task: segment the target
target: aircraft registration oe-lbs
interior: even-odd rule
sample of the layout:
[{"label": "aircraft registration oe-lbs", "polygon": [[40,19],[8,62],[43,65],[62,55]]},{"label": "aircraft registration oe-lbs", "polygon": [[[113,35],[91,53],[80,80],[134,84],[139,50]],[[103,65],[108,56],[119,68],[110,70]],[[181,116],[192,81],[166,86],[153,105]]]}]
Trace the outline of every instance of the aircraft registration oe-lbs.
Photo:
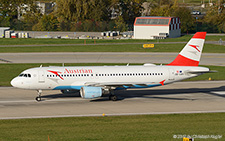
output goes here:
[{"label": "aircraft registration oe-lbs", "polygon": [[48,67],[41,67],[28,69],[24,71],[18,76],[11,81],[11,85],[18,88],[29,89],[37,90],[38,94],[36,98],[37,101],[41,101],[41,96],[42,90],[61,90],[62,94],[68,91],[80,91],[81,98],[88,99],[98,98],[106,94],[109,94],[109,99],[116,101],[117,97],[114,93],[115,90],[133,88],[145,88],[150,87],[161,86],[186,79],[198,76],[199,75],[210,72],[209,68],[203,67],[198,67],[205,39],[206,32],[197,32],[185,46],[175,59],[175,60],[170,63],[166,65],[147,64],[136,66],[92,66],[66,66],[58,67],[54,66]]}]

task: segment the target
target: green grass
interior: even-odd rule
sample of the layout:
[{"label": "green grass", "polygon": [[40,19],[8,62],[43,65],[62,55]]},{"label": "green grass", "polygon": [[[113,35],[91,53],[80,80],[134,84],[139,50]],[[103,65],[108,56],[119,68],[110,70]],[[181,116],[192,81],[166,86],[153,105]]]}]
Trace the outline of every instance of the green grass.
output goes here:
[{"label": "green grass", "polygon": [[[68,46],[52,46],[32,47],[0,47],[0,53],[8,53],[27,52],[177,52],[177,53],[186,45],[184,44],[155,44],[155,47],[151,49],[146,49],[142,48],[142,44],[131,44],[117,45],[113,44],[111,45],[88,45],[82,46],[84,45]],[[220,45],[206,44],[205,44],[203,53],[225,53],[225,46]]]},{"label": "green grass", "polygon": [[[10,82],[13,78],[17,76],[23,71],[26,69],[34,67],[38,67],[42,64],[0,64],[0,71],[1,69],[0,78],[0,86],[10,86]],[[209,73],[190,79],[186,80],[188,81],[192,81],[207,80],[208,80],[209,76],[210,78],[211,76],[212,80],[225,80],[225,67],[219,66],[206,66],[204,67],[208,67],[212,70],[216,70],[219,72],[215,73]],[[100,64],[86,63],[82,63],[80,64],[64,64],[67,66],[94,66],[99,65],[97,66],[110,65],[126,65],[124,64]],[[43,66],[55,65],[56,66],[60,66],[63,64],[43,64]]]},{"label": "green grass", "polygon": [[[26,39],[22,39],[16,38],[18,39],[13,39],[1,38],[0,41],[0,45],[30,45],[37,44],[35,45],[42,44],[84,44],[84,40],[80,39],[36,39],[32,38]],[[132,43],[153,42],[157,42],[157,40],[145,40],[137,39],[119,40],[108,40],[106,39],[102,40],[97,40],[87,39],[86,42],[88,44],[94,43],[95,40],[97,44],[100,43]],[[159,42],[186,42],[194,35],[187,35],[177,38],[170,38],[163,40],[159,40]],[[219,41],[220,37],[223,41],[225,40],[225,36],[206,36],[206,41]]]},{"label": "green grass", "polygon": [[[225,137],[225,113],[214,113],[212,114],[182,114],[160,115],[152,115],[130,116],[96,117],[84,117],[66,118],[32,119],[6,120],[0,120],[0,140],[7,141],[15,140],[19,141],[23,141],[32,140],[39,141],[48,140],[48,135],[51,141],[64,140],[68,141],[81,140],[135,140],[154,140],[158,141],[173,140],[181,141],[182,139],[174,139],[173,136],[176,135],[222,135],[222,141]],[[194,139],[199,141],[202,140],[216,140],[214,139]]]}]

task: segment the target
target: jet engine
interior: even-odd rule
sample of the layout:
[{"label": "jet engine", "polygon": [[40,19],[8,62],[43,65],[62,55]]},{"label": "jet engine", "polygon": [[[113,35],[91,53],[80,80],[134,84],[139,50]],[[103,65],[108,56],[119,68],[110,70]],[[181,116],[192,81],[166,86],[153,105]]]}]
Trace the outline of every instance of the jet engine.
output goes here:
[{"label": "jet engine", "polygon": [[80,89],[80,93],[81,97],[85,99],[89,99],[101,97],[103,92],[102,93],[102,88],[100,87],[93,87],[89,86],[85,86]]}]

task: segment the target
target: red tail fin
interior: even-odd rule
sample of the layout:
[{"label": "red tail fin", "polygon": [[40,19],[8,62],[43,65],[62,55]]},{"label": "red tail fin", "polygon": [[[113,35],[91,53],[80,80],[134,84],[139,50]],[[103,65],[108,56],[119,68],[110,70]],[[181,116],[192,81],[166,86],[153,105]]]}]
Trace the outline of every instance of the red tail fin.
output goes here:
[{"label": "red tail fin", "polygon": [[197,32],[186,45],[178,55],[175,59],[174,61],[167,65],[178,66],[198,66],[200,60],[203,47],[205,39],[206,33],[207,32]]}]

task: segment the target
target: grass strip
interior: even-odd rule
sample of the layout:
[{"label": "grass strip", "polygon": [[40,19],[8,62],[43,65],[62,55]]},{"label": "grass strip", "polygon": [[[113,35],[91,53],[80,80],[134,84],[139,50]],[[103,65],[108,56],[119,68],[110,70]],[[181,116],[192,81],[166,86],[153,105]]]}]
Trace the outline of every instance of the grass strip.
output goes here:
[{"label": "grass strip", "polygon": [[[155,44],[155,47],[150,49],[144,49],[142,46],[142,44],[134,44],[114,45],[116,44],[108,45],[88,45],[82,46],[84,45],[68,46],[51,46],[31,47],[0,47],[0,53],[9,53],[28,52],[178,52],[186,45],[181,43],[182,44]],[[221,45],[205,44],[204,47],[204,53],[225,53],[225,46]]]},{"label": "grass strip", "polygon": [[[0,78],[0,86],[11,86],[10,83],[10,82],[13,78],[17,76],[23,71],[26,69],[35,67],[39,67],[41,64],[37,63],[39,64],[0,64],[0,71],[1,69]],[[207,73],[203,75],[193,78],[186,80],[187,81],[191,81],[208,80],[209,78],[209,77],[213,80],[225,80],[225,67],[219,66],[204,66],[209,68],[212,70],[216,70],[219,72],[215,73]],[[91,63],[81,63],[71,64],[67,63],[64,65],[69,66],[95,66],[112,65],[127,65],[125,64],[117,64],[95,63],[97,64]],[[43,66],[60,66],[63,64],[58,64],[52,63],[54,64],[43,64]],[[142,64],[138,64],[136,65],[140,65]],[[134,64],[129,64],[132,65]]]},{"label": "grass strip", "polygon": [[[50,44],[84,44],[84,40],[82,39],[40,39],[30,38],[26,39],[20,38],[13,39],[5,38],[0,38],[0,45],[27,45]],[[170,38],[159,40],[152,40],[134,39],[125,39],[121,40],[103,39],[98,40],[90,39],[85,40],[86,42],[86,44],[103,43],[131,43],[150,42],[158,42],[156,41],[163,42],[186,42],[194,35],[186,35],[176,38]],[[212,35],[214,36],[206,36],[206,41],[219,41],[220,39],[220,37],[223,41],[225,40],[225,36],[216,36]]]},{"label": "grass strip", "polygon": [[[174,138],[174,135],[209,135],[209,137],[212,135],[216,136],[218,135],[222,135],[221,141],[225,139],[225,113],[205,113],[203,114],[181,114],[159,115],[151,115],[129,116],[95,117],[84,117],[62,118],[34,119],[5,120],[0,120],[0,126],[1,124],[0,133],[0,140],[8,141],[15,140],[21,141],[30,140],[40,141],[47,140],[49,135],[49,140],[64,140],[68,141],[79,140],[155,140],[159,141],[172,140],[182,140],[182,138],[178,139]],[[207,139],[201,139],[199,138],[195,140],[206,140],[208,141],[216,139],[209,138]]]}]

